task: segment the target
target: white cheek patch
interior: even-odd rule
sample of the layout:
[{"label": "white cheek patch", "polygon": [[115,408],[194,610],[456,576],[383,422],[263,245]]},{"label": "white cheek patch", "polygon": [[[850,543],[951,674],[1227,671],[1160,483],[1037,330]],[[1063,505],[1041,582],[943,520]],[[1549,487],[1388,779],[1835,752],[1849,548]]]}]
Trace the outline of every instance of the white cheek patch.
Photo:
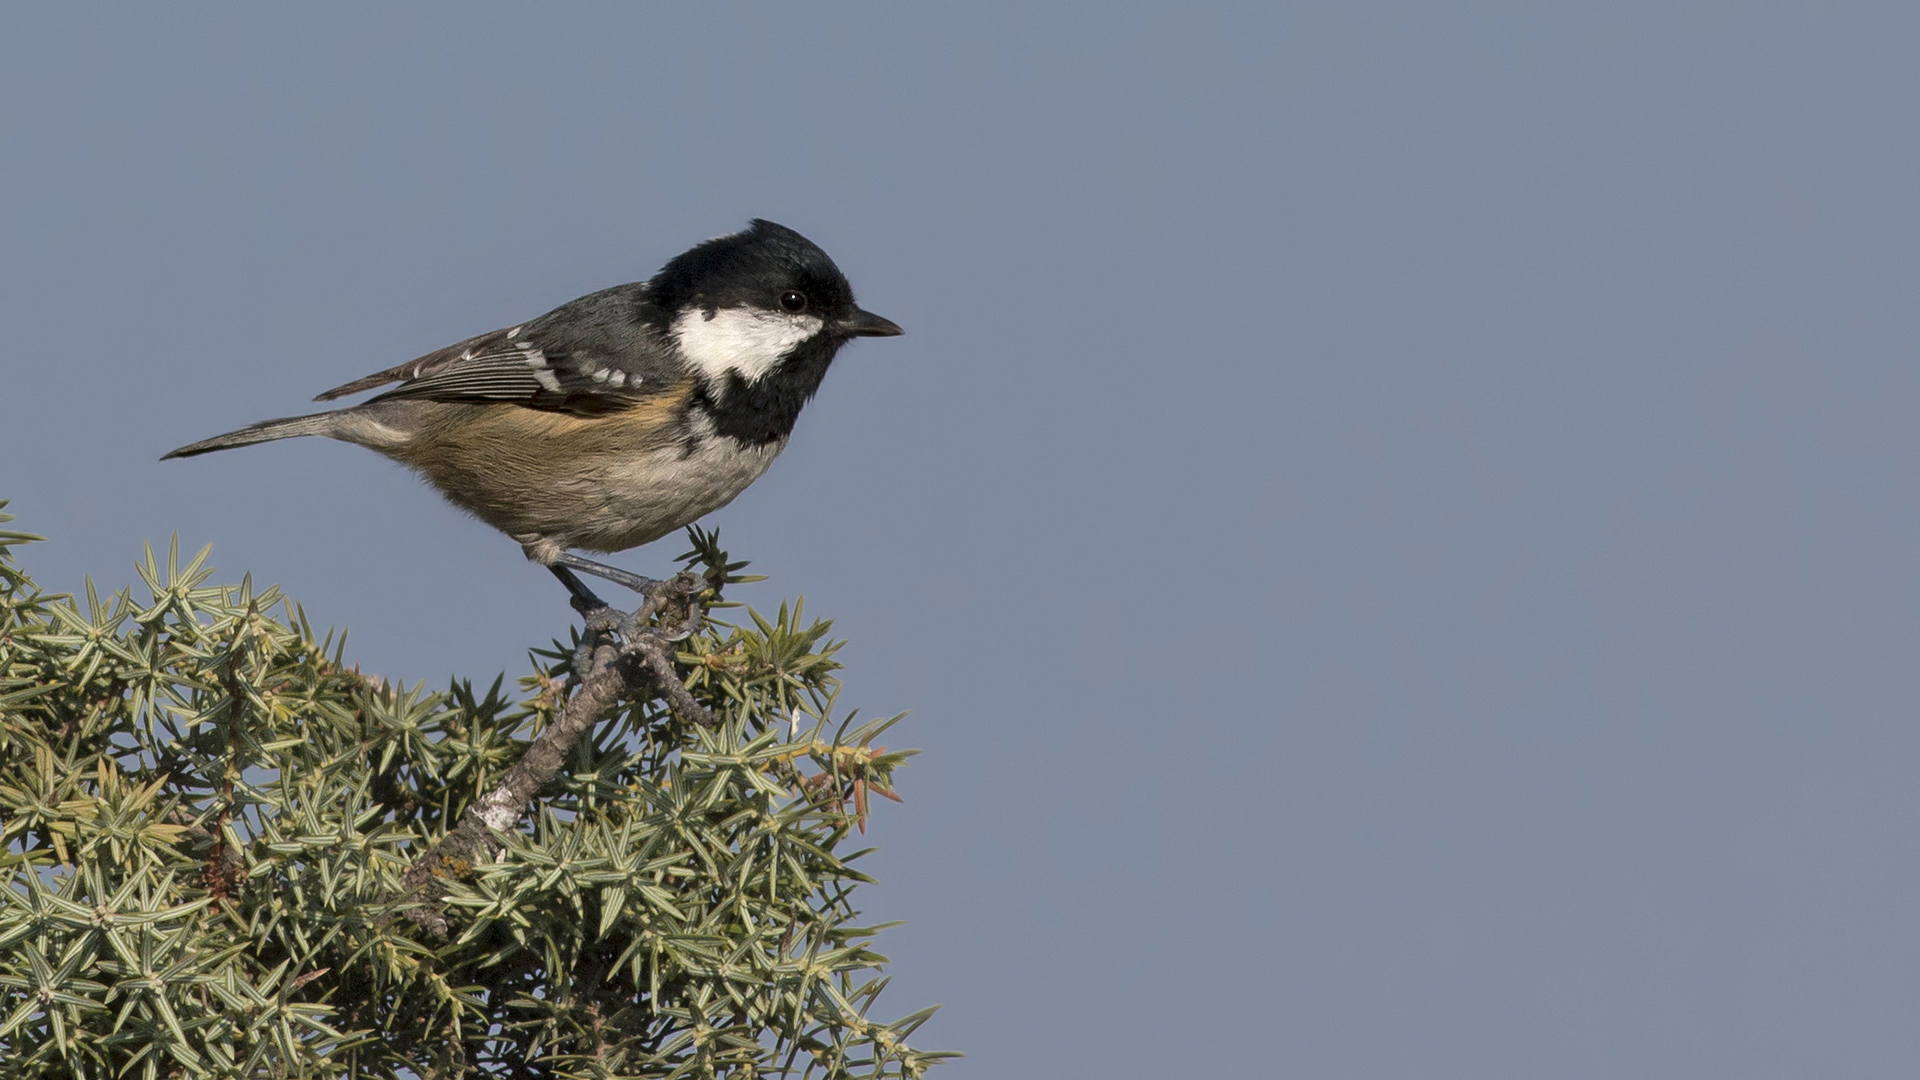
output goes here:
[{"label": "white cheek patch", "polygon": [[671,335],[690,364],[707,380],[718,380],[735,373],[750,383],[760,380],[782,361],[794,348],[820,332],[824,324],[818,316],[765,311],[746,307],[720,309],[710,318],[700,309],[689,310],[673,320]]}]

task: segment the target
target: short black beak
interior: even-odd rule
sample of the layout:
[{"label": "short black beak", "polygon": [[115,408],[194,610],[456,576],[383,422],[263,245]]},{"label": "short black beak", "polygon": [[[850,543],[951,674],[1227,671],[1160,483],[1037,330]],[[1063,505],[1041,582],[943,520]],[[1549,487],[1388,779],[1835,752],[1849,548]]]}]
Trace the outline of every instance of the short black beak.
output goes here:
[{"label": "short black beak", "polygon": [[839,320],[837,324],[841,333],[847,336],[870,336],[881,337],[902,335],[903,331],[901,327],[885,318],[856,307],[849,315]]}]

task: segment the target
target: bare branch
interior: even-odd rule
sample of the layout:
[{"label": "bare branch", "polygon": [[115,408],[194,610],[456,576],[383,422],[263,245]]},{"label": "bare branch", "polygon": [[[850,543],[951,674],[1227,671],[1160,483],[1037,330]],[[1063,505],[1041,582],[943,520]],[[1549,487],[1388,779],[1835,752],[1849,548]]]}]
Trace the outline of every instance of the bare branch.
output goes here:
[{"label": "bare branch", "polygon": [[667,639],[640,627],[655,610],[675,611],[689,624],[698,610],[695,599],[705,582],[687,571],[661,584],[637,611],[627,616],[608,609],[588,616],[589,634],[576,657],[572,683],[577,687],[552,724],[540,733],[495,787],[470,805],[454,828],[414,860],[401,881],[406,916],[438,939],[447,936],[443,879],[465,876],[475,862],[497,853],[502,846],[495,833],[516,827],[540,790],[557,774],[576,740],[635,691],[663,698],[678,715],[706,726],[716,722],[711,713],[692,698],[672,664]]},{"label": "bare branch", "polygon": [[696,701],[687,689],[673,666],[667,642],[653,635],[644,635],[632,643],[631,650],[645,666],[656,689],[672,710],[683,718],[706,727],[714,726],[720,722],[710,711]]}]

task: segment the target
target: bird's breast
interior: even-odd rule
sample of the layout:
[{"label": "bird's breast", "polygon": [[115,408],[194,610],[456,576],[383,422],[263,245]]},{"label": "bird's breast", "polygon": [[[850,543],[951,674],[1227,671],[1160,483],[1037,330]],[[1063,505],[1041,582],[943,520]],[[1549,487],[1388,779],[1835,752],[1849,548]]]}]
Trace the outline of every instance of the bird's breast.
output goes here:
[{"label": "bird's breast", "polygon": [[785,437],[759,442],[723,435],[700,409],[688,407],[684,391],[675,402],[656,402],[624,412],[587,418],[510,406],[435,405],[434,414],[403,449],[388,452],[420,472],[451,501],[524,544],[605,552],[623,550],[660,538],[729,503],[764,472],[785,446]]},{"label": "bird's breast", "polygon": [[594,475],[569,481],[583,504],[595,506],[595,512],[576,524],[570,546],[599,551],[616,551],[643,544],[679,529],[726,505],[760,477],[784,448],[786,440],[752,444],[712,432],[710,425],[701,424],[677,445],[630,458],[608,460]]}]

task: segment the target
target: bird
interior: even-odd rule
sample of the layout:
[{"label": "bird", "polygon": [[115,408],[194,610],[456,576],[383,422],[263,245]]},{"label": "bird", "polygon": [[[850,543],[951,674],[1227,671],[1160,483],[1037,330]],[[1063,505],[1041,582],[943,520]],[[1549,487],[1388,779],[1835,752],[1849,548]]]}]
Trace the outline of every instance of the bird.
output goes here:
[{"label": "bird", "polygon": [[579,571],[646,594],[659,582],[576,554],[618,552],[651,542],[725,506],[763,474],[783,449],[841,347],[856,337],[896,337],[902,327],[857,305],[848,279],[822,249],[793,229],[757,218],[743,231],[707,240],[668,261],[652,278],[587,294],[526,322],[483,333],[321,393],[315,401],[331,401],[390,386],[359,405],[259,422],[163,454],[162,461],[313,434],[366,447],[412,469],[447,500],[519,543],[528,559],[554,572],[582,611],[606,607],[571,571]]}]

